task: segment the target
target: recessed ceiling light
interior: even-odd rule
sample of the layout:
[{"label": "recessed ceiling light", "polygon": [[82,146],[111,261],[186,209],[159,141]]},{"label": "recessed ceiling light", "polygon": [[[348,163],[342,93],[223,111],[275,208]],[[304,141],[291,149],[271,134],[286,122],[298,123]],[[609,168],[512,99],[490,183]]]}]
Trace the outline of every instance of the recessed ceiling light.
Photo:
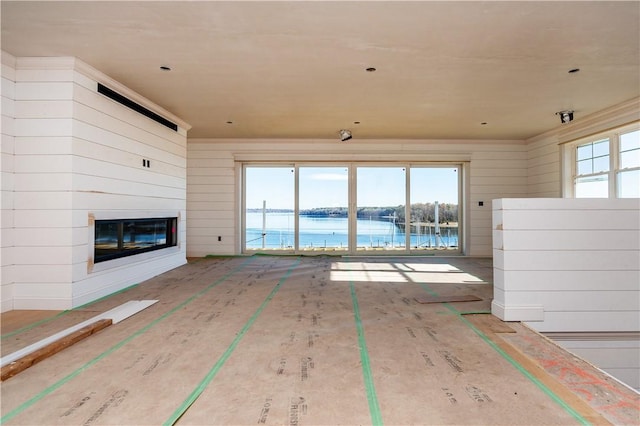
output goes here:
[{"label": "recessed ceiling light", "polygon": [[171,71],[171,68],[168,66],[163,66],[165,65],[161,66],[160,65],[160,70],[165,71]]},{"label": "recessed ceiling light", "polygon": [[358,121],[355,121],[352,123],[356,124],[360,124],[362,122]]},{"label": "recessed ceiling light", "polygon": [[375,72],[376,70],[376,68],[374,67],[369,67],[365,69],[368,72]]},{"label": "recessed ceiling light", "polygon": [[479,124],[483,125],[487,125],[489,123],[485,122],[482,122]]},{"label": "recessed ceiling light", "polygon": [[226,124],[233,124],[233,122],[231,121],[226,121]]},{"label": "recessed ceiling light", "polygon": [[580,69],[578,68],[575,68],[571,69],[567,72],[570,73],[576,73],[580,71]]}]

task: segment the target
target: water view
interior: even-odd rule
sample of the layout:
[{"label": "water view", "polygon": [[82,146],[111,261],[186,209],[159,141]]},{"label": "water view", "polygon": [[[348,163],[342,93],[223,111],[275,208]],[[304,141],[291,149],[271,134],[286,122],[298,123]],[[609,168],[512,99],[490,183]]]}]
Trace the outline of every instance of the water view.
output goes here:
[{"label": "water view", "polygon": [[[458,249],[459,167],[454,165],[439,165],[329,164],[301,165],[252,165],[244,167],[246,219],[244,225],[246,249],[318,251],[383,250],[410,250],[444,249]],[[351,216],[357,214],[353,229],[348,230]],[[296,230],[296,207],[298,224]],[[349,247],[350,243],[357,247]]]},{"label": "water view", "polygon": [[[263,222],[263,212],[246,212],[246,249],[293,249],[295,244],[294,233],[294,212],[266,212],[266,221],[264,241],[262,236]],[[344,217],[317,217],[300,215],[299,220],[299,246],[301,250],[330,248],[347,250],[348,246],[348,219]],[[367,248],[396,249],[405,247],[405,233],[403,224],[395,223],[391,217],[384,220],[363,219],[359,218],[356,222],[358,248]],[[440,238],[435,233],[434,223],[424,223],[419,226],[411,226],[410,247],[414,249],[457,248],[458,244],[458,229],[457,224],[440,224]]]}]

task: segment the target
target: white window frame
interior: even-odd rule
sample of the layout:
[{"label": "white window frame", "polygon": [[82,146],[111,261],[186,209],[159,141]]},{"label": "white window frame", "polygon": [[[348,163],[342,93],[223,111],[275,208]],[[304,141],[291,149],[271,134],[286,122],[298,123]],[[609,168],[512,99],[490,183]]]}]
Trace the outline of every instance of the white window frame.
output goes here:
[{"label": "white window frame", "polygon": [[607,175],[608,179],[608,198],[618,198],[618,176],[619,172],[636,170],[640,169],[640,167],[620,169],[620,135],[635,131],[640,130],[640,121],[635,123],[619,127],[578,139],[564,145],[564,157],[565,173],[563,193],[565,198],[575,198],[576,179],[580,176],[577,175],[577,148],[585,144],[599,141],[603,139],[609,139],[609,171],[593,173],[585,176]]},{"label": "white window frame", "polygon": [[[445,161],[439,162],[427,161],[421,162],[399,161],[390,161],[384,162],[370,161],[366,162],[360,161],[335,162],[329,161],[285,161],[281,162],[273,161],[241,161],[238,166],[241,171],[239,217],[240,228],[238,244],[242,253],[252,253],[256,250],[246,248],[246,171],[248,167],[291,167],[294,171],[294,190],[297,195],[299,188],[299,167],[315,166],[344,167],[349,169],[349,234],[349,249],[339,253],[346,255],[355,255],[360,253],[357,248],[356,239],[356,220],[357,180],[356,171],[358,166],[401,167],[406,168],[405,183],[406,200],[405,211],[405,217],[410,217],[410,168],[415,167],[455,167],[458,171],[458,244],[456,249],[446,250],[440,253],[436,250],[429,251],[428,255],[440,254],[444,255],[461,254],[467,253],[469,237],[468,228],[466,224],[468,216],[468,192],[463,189],[469,187],[469,161]],[[294,226],[295,242],[293,248],[269,250],[270,252],[279,253],[301,254],[306,253],[299,248],[299,234],[298,216],[299,212],[298,198],[296,194],[294,204]],[[422,250],[413,250],[409,244],[410,236],[406,235],[404,248],[391,252],[380,252],[379,255],[387,255],[391,253],[400,255],[427,253]],[[317,254],[326,254],[324,251]]]}]

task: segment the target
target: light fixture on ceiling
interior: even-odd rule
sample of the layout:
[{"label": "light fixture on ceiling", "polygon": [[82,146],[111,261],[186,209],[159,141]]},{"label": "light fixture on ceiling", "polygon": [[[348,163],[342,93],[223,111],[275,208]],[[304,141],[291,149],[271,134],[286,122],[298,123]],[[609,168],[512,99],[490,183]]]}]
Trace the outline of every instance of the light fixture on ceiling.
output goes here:
[{"label": "light fixture on ceiling", "polygon": [[560,116],[561,122],[563,124],[573,121],[574,114],[574,110],[563,110],[565,111],[560,111],[555,114]]},{"label": "light fixture on ceiling", "polygon": [[160,70],[167,72],[165,71],[171,71],[171,67],[165,65],[161,65],[163,66],[160,66]]},{"label": "light fixture on ceiling", "polygon": [[352,139],[352,135],[351,131],[346,129],[343,129],[339,131],[340,138],[342,142]]}]

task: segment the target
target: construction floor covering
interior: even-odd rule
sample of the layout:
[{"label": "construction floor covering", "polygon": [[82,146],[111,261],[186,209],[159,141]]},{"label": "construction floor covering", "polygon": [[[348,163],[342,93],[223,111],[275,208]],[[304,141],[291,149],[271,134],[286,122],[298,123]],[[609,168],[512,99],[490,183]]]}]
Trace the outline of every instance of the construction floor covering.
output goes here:
[{"label": "construction floor covering", "polygon": [[[188,264],[90,304],[68,311],[14,311],[2,314],[2,356],[131,300],[160,300],[156,304],[69,347],[1,383],[1,423],[9,425],[71,424],[86,425],[367,425],[461,425],[466,424],[511,425],[640,424],[638,394],[519,323],[504,323],[489,313],[492,294],[492,264],[490,258],[438,257],[337,257],[254,256],[192,259]],[[420,298],[475,295],[480,301],[419,304]]]}]

